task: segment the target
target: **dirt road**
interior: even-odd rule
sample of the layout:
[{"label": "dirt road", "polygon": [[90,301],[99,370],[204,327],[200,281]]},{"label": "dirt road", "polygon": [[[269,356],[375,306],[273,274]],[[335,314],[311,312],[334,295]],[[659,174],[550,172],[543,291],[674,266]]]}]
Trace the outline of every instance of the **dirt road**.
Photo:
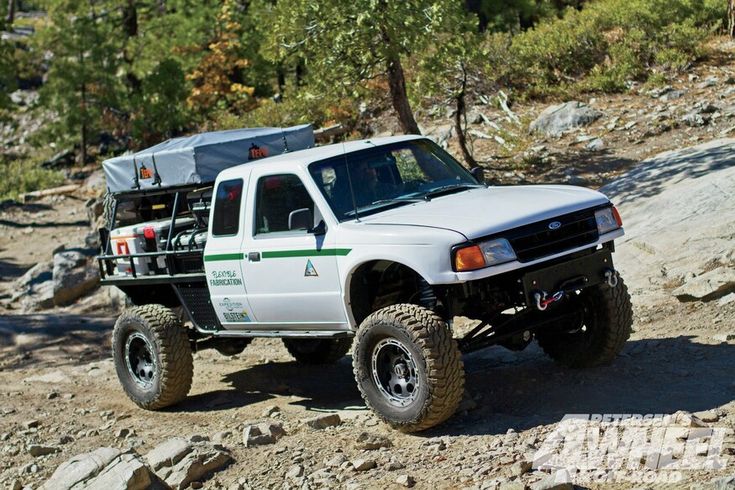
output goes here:
[{"label": "dirt road", "polygon": [[[570,371],[557,367],[535,346],[516,354],[495,347],[466,357],[468,395],[462,412],[442,426],[421,435],[401,435],[378,423],[363,407],[351,375],[350,357],[328,367],[304,367],[293,362],[277,340],[256,340],[242,355],[227,358],[208,350],[197,354],[194,383],[189,400],[174,408],[155,414],[135,408],[120,391],[108,353],[110,318],[76,316],[1,317],[0,328],[5,345],[0,350],[0,383],[2,451],[2,481],[8,482],[18,477],[26,484],[38,484],[69,456],[102,446],[135,447],[142,453],[174,435],[224,436],[223,443],[232,449],[235,463],[206,483],[209,488],[227,487],[244,478],[254,488],[281,486],[285,474],[297,460],[307,476],[316,474],[336,456],[344,455],[348,461],[363,457],[374,459],[378,468],[364,472],[337,468],[309,481],[312,486],[356,484],[361,487],[390,486],[402,472],[415,478],[420,488],[480,486],[496,478],[506,480],[513,462],[529,459],[566,413],[615,413],[662,414],[680,411],[716,411],[718,427],[735,425],[735,384],[732,377],[733,342],[719,342],[720,328],[735,315],[735,306],[693,305],[683,308],[673,303],[657,309],[637,310],[635,334],[613,366],[583,371]],[[282,421],[288,434],[275,445],[249,449],[241,445],[241,430],[248,421],[260,419],[278,406],[277,419]],[[343,420],[342,425],[320,433],[303,425],[302,421],[324,411],[337,411]],[[357,439],[362,432],[383,436],[392,442],[392,447],[375,451],[361,450]],[[32,442],[59,446],[62,452],[35,459],[24,450]],[[691,481],[709,481],[725,472],[695,471],[686,474]],[[524,474],[520,481],[529,484],[546,476],[542,471]],[[404,468],[389,472],[389,462],[398,461]],[[38,429],[24,428],[32,418],[40,422]],[[133,436],[118,437],[121,429],[129,429]]]},{"label": "dirt road", "polygon": [[[11,488],[38,487],[60,463],[77,454],[105,446],[136,450],[140,455],[173,436],[204,436],[230,449],[235,462],[201,483],[207,488],[366,488],[407,486],[414,480],[417,488],[551,488],[555,474],[529,467],[545,444],[555,436],[566,414],[672,414],[679,411],[698,412],[708,426],[729,431],[716,453],[726,465],[713,469],[698,467],[682,470],[679,486],[725,484],[723,478],[733,475],[735,401],[735,301],[680,302],[669,293],[675,286],[658,277],[662,256],[639,262],[632,243],[620,243],[621,269],[630,274],[635,314],[633,335],[619,358],[612,365],[584,371],[565,370],[550,362],[535,344],[519,354],[496,347],[465,356],[467,393],[458,414],[438,428],[416,435],[403,435],[384,426],[364,408],[352,377],[350,356],[326,367],[296,365],[278,340],[257,339],[240,356],[224,357],[213,351],[196,353],[194,383],[188,400],[162,412],[146,412],[134,406],[120,389],[109,355],[110,331],[115,314],[93,298],[73,306],[35,315],[21,315],[9,309],[0,319],[0,485]],[[31,219],[47,236],[62,236],[81,219],[82,200],[72,201],[60,211],[55,207],[5,211],[0,224],[21,231]],[[244,447],[242,430],[250,421],[280,420],[287,434],[271,446]],[[7,234],[0,241],[4,277],[18,275],[37,258]],[[339,414],[342,421],[338,426],[319,431],[305,425],[304,420],[329,411]],[[644,221],[638,216],[631,220],[631,242],[648,243],[653,239],[639,233],[635,225]],[[612,486],[671,487],[669,483],[622,480]],[[608,488],[611,483],[571,477],[576,484],[597,488]],[[28,449],[33,443],[54,449],[49,455],[32,456]],[[376,463],[374,468],[357,471],[352,463],[360,459]],[[635,203],[625,202],[624,212],[635,213]],[[722,234],[722,247],[732,247],[732,241]],[[61,226],[43,226],[45,220],[61,222]],[[663,209],[648,200],[644,209]],[[366,449],[365,439],[378,441],[371,449]],[[657,294],[644,294],[651,287]]]}]

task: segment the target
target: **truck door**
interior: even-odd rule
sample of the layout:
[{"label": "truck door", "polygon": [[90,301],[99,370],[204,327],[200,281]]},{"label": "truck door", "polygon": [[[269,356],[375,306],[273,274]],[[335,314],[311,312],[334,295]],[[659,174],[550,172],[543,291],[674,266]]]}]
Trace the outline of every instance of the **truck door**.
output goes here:
[{"label": "truck door", "polygon": [[245,233],[243,219],[248,178],[244,177],[220,181],[217,185],[213,198],[213,208],[210,218],[210,232],[205,249],[204,262],[211,301],[217,315],[225,328],[232,328],[234,324],[250,323],[254,320],[247,298],[247,291],[245,277],[242,270],[242,241]]},{"label": "truck door", "polygon": [[265,167],[253,169],[248,194],[248,209],[252,210],[246,220],[247,231],[244,237],[243,248],[246,252],[243,262],[243,273],[248,279],[248,298],[258,324],[257,328],[287,330],[342,330],[347,326],[336,259],[346,251],[335,248],[335,232],[324,225],[323,216],[300,176],[294,173],[274,173]]}]

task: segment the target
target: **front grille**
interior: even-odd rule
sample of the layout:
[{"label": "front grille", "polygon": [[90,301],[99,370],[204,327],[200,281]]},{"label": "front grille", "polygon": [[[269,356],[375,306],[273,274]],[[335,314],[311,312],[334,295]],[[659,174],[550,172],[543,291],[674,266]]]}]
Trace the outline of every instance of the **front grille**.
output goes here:
[{"label": "front grille", "polygon": [[[528,262],[539,258],[558,253],[588,244],[594,243],[599,238],[594,213],[595,209],[587,209],[534,223],[515,229],[504,235],[510,242],[520,262]],[[556,222],[562,223],[560,227],[553,230],[549,228],[549,223]]]},{"label": "front grille", "polygon": [[184,283],[176,285],[180,296],[185,306],[192,315],[194,320],[200,328],[208,330],[219,330],[221,327],[211,302],[208,289],[205,283]]}]

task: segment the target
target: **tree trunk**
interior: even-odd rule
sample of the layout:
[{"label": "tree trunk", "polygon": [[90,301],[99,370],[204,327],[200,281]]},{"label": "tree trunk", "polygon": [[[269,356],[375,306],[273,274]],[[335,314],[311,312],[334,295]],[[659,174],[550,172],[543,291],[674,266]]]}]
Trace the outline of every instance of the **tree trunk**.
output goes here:
[{"label": "tree trunk", "polygon": [[14,21],[16,4],[16,0],[8,0],[7,16],[6,20],[8,25],[12,25]]},{"label": "tree trunk", "polygon": [[295,72],[295,83],[297,87],[303,86],[304,82],[305,70],[305,66],[302,60],[300,59],[296,61]]},{"label": "tree trunk", "polygon": [[[400,58],[399,47],[395,45],[385,25],[381,24],[379,28],[383,44],[382,49],[384,53],[386,64],[386,73],[388,78],[390,94],[393,107],[397,114],[402,130],[405,134],[421,134],[413,114],[407,94],[404,72]],[[387,16],[387,12],[388,0],[378,0],[377,6],[376,17]]]},{"label": "tree trunk", "polygon": [[286,81],[285,74],[282,64],[278,64],[276,71],[277,78],[278,92],[279,94],[283,94],[285,90]]},{"label": "tree trunk", "polygon": [[81,111],[82,115],[81,128],[81,164],[82,166],[86,165],[87,159],[87,112],[86,89],[86,84],[83,82],[81,86]]},{"label": "tree trunk", "polygon": [[134,73],[132,69],[133,60],[128,49],[128,44],[131,39],[137,37],[138,33],[138,23],[137,10],[135,0],[128,0],[126,5],[123,9],[123,31],[125,35],[125,41],[123,45],[123,58],[128,68],[125,76],[127,85],[131,94],[138,94],[141,90],[141,81]]},{"label": "tree trunk", "polygon": [[403,68],[399,58],[396,56],[392,59],[388,59],[387,64],[387,72],[391,98],[393,107],[396,112],[404,134],[421,134],[413,114],[407,95]]},{"label": "tree trunk", "polygon": [[461,81],[461,86],[455,97],[456,107],[454,118],[454,123],[460,148],[465,161],[470,168],[474,168],[479,167],[479,165],[470,152],[468,147],[463,125],[462,124],[463,118],[466,123],[466,106],[465,102],[466,84],[467,79],[466,72],[463,67],[462,69],[463,77]]},{"label": "tree trunk", "polygon": [[727,25],[728,35],[731,37],[735,37],[735,0],[728,0],[727,19]]}]

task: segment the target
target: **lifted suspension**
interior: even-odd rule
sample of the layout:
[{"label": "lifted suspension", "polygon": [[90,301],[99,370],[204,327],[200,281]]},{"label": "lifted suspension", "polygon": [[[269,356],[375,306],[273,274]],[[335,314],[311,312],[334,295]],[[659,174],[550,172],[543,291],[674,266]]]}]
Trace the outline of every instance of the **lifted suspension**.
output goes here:
[{"label": "lifted suspension", "polygon": [[503,345],[507,342],[514,340],[508,347],[518,347],[523,348],[531,341],[533,332],[539,328],[550,323],[563,322],[567,321],[572,323],[579,318],[580,312],[574,301],[567,301],[547,312],[528,307],[516,313],[499,313],[492,317],[481,322],[458,341],[459,350],[463,353],[473,352],[494,345]]}]

